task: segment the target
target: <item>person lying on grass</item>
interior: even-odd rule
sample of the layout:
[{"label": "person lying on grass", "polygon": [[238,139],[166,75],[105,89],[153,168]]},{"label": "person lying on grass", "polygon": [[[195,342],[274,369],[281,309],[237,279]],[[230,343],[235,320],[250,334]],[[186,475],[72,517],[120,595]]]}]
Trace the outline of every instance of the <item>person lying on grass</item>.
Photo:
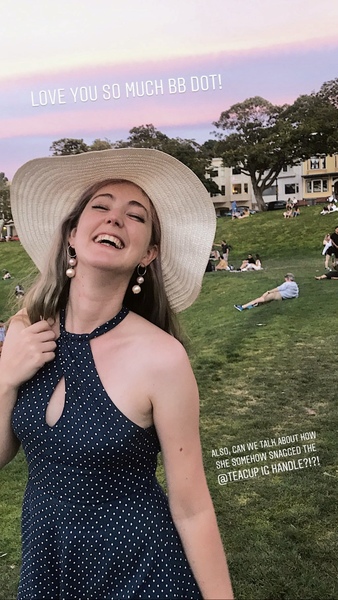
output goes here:
[{"label": "person lying on grass", "polygon": [[245,309],[250,309],[256,307],[261,304],[275,300],[281,300],[288,299],[297,298],[299,294],[299,289],[294,277],[293,273],[287,273],[284,278],[284,283],[275,288],[271,290],[266,291],[263,295],[247,303],[242,305],[236,304],[234,306],[237,310],[241,311]]},{"label": "person lying on grass", "polygon": [[315,276],[315,279],[319,280],[326,279],[338,279],[338,265],[334,265],[336,266],[333,266],[333,270],[327,273],[320,276]]}]

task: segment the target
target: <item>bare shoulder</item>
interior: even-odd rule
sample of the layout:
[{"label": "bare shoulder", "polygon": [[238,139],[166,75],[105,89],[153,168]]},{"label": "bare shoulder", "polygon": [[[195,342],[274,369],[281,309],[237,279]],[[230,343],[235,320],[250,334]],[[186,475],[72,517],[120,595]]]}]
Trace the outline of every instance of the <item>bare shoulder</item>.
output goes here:
[{"label": "bare shoulder", "polygon": [[17,332],[18,332],[26,328],[31,325],[30,321],[28,317],[26,309],[21,309],[9,319],[8,325],[7,327],[8,331]]},{"label": "bare shoulder", "polygon": [[176,369],[180,367],[190,368],[190,363],[185,349],[181,343],[174,337],[135,313],[130,313],[129,318],[129,326],[133,329],[135,343],[142,347],[142,352],[144,357],[151,357],[151,361],[153,368],[157,371]]}]

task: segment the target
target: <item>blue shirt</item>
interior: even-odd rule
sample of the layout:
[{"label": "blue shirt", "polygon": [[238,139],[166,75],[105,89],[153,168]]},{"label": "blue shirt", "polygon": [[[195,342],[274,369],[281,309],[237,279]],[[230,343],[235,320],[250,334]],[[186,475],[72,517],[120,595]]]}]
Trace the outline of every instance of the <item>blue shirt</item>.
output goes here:
[{"label": "blue shirt", "polygon": [[277,288],[280,293],[282,297],[282,299],[286,299],[297,298],[299,294],[299,289],[297,283],[293,281],[286,281]]}]

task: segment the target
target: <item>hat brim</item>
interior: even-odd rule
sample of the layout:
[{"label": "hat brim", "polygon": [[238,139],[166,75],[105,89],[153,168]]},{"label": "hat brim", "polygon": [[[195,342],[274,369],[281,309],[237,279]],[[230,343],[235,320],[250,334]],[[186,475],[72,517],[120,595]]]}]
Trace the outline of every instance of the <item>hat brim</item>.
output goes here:
[{"label": "hat brim", "polygon": [[158,215],[161,227],[161,259],[165,288],[170,305],[175,312],[182,311],[193,303],[200,291],[203,277],[215,234],[216,218],[212,201],[204,185],[190,169],[172,156],[157,150],[141,148],[123,148],[68,156],[46,157],[29,161],[16,172],[11,185],[11,205],[13,218],[21,243],[38,268],[42,270],[55,232],[63,218],[69,213],[84,191],[92,184],[111,178],[125,179],[139,185],[150,198]]}]

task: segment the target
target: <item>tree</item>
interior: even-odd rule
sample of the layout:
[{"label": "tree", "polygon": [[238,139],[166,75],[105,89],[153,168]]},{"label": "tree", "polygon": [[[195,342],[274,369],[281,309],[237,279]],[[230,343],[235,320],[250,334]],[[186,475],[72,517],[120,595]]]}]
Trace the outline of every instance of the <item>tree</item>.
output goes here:
[{"label": "tree", "polygon": [[[10,204],[10,186],[7,178],[3,172],[0,172],[0,221],[5,222],[12,219],[11,209]],[[1,235],[1,230],[0,233]]]},{"label": "tree", "polygon": [[338,111],[326,101],[314,95],[299,97],[293,105],[277,106],[260,97],[250,98],[241,103],[237,103],[222,113],[219,120],[213,123],[217,128],[225,130],[227,134],[218,134],[218,155],[222,157],[225,166],[238,168],[243,173],[250,176],[254,193],[259,210],[267,210],[263,198],[263,192],[275,182],[284,165],[295,165],[315,154],[332,152],[337,145],[337,137]]},{"label": "tree", "polygon": [[338,147],[338,103],[336,107],[327,99],[318,94],[313,94],[309,95],[302,95],[290,106],[285,111],[283,117],[292,127],[292,141],[295,147],[294,152],[300,159],[304,160],[312,156],[323,154],[332,154],[336,152]]},{"label": "tree", "polygon": [[113,145],[111,141],[106,138],[104,140],[100,139],[95,139],[91,145],[89,147],[89,151],[100,151],[110,149],[114,146]]},{"label": "tree", "polygon": [[226,167],[235,167],[250,177],[259,211],[267,209],[261,194],[274,183],[284,164],[288,164],[286,143],[290,130],[286,123],[284,125],[281,116],[286,107],[277,106],[260,97],[254,97],[232,106],[226,111],[222,112],[219,120],[213,123],[216,127],[232,133],[217,136],[219,140],[218,151]]},{"label": "tree", "polygon": [[89,151],[89,146],[85,143],[83,139],[64,138],[53,142],[49,150],[52,151],[52,156],[67,155],[73,155],[83,153]]},{"label": "tree", "polygon": [[168,136],[158,130],[151,124],[147,124],[136,127],[133,127],[129,132],[129,136],[125,142],[121,140],[115,143],[114,147],[118,148],[129,147],[150,148],[165,151],[165,147],[169,139]]},{"label": "tree", "polygon": [[209,191],[210,188],[215,193],[215,186],[219,190],[216,184],[210,180],[205,178],[205,173],[211,161],[210,157],[195,140],[176,138],[171,138],[157,129],[151,124],[147,124],[132,128],[129,132],[129,136],[125,142],[121,140],[115,143],[114,147],[118,148],[129,147],[150,148],[159,150],[165,152],[178,159],[192,170],[199,178]]},{"label": "tree", "polygon": [[317,94],[318,97],[328,102],[338,109],[338,78],[334,79],[324,83]]},{"label": "tree", "polygon": [[54,156],[62,155],[77,154],[84,152],[103,150],[110,148],[126,148],[130,147],[141,148],[150,148],[162,151],[168,153],[182,162],[187,166],[198,176],[209,192],[213,194],[219,193],[219,189],[216,183],[211,179],[206,179],[205,175],[213,157],[215,155],[213,151],[216,141],[210,140],[202,146],[192,139],[171,138],[155,128],[153,124],[145,124],[147,125],[135,126],[130,130],[127,140],[120,140],[112,142],[106,138],[103,140],[97,139],[90,145],[85,144],[83,139],[77,139],[65,138],[53,142],[50,148]]}]

